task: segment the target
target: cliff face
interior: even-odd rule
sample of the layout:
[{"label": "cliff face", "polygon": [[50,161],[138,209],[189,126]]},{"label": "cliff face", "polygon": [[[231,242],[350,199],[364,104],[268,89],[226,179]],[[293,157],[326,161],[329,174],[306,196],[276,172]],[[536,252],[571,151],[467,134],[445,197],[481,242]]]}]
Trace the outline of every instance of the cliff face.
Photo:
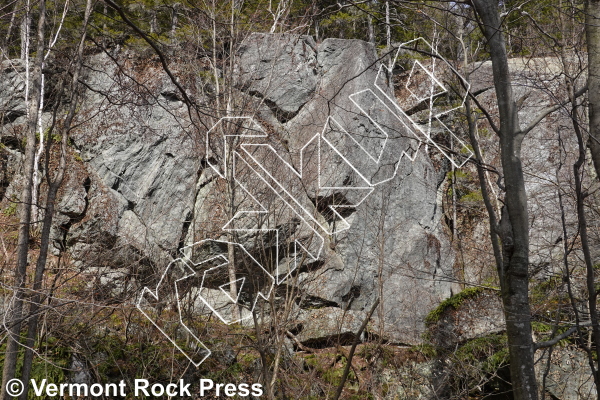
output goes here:
[{"label": "cliff face", "polygon": [[[221,70],[199,60],[197,66],[174,61],[170,66],[189,96],[188,102],[154,58],[126,52],[101,53],[88,56],[83,79],[85,89],[68,149],[69,169],[62,190],[52,232],[53,252],[81,271],[86,297],[109,304],[137,304],[150,316],[177,308],[172,285],[188,265],[195,276],[185,287],[185,305],[190,317],[209,315],[230,323],[235,315],[228,287],[231,278],[218,262],[235,257],[240,302],[248,308],[256,307],[265,321],[287,336],[286,350],[351,343],[377,298],[381,301],[366,332],[394,343],[420,343],[427,319],[429,336],[444,361],[415,363],[423,393],[448,389],[453,378],[467,376],[463,364],[481,344],[480,358],[494,359],[501,373],[506,373],[504,319],[496,291],[467,290],[456,294],[455,277],[478,286],[493,282],[494,264],[478,185],[469,183],[470,166],[457,179],[459,242],[461,247],[460,276],[453,275],[454,257],[442,220],[443,183],[449,166],[439,147],[419,145],[414,125],[428,124],[428,100],[430,71],[425,60],[419,68],[410,65],[419,58],[406,53],[393,77],[385,72],[371,44],[356,40],[327,39],[320,44],[305,36],[255,34],[248,37],[238,51],[233,76],[224,77]],[[526,138],[523,152],[531,222],[531,288],[536,340],[544,340],[552,333],[545,314],[561,302],[563,256],[563,216],[568,232],[577,232],[577,218],[572,200],[561,202],[555,190],[569,180],[578,149],[569,114],[561,109],[544,119]],[[24,133],[26,122],[24,66],[20,60],[3,61],[0,76],[0,199],[5,212],[20,192]],[[523,125],[561,95],[556,59],[510,60]],[[580,398],[590,391],[591,379],[581,352],[561,347],[556,359],[538,364],[549,366],[546,389],[559,399]],[[470,88],[494,116],[495,104],[490,63],[474,63]],[[482,126],[478,132],[486,164],[500,166],[496,135]],[[487,177],[496,209],[501,207],[497,175],[491,168]],[[231,352],[215,339],[209,346],[216,358]],[[598,229],[589,229],[593,255],[598,253]],[[278,313],[260,303],[260,293],[270,296]],[[388,379],[398,393],[402,393],[405,377]],[[145,288],[160,289],[158,302],[142,294]],[[428,131],[443,143],[444,133],[438,124]],[[47,110],[41,119],[44,131],[51,123],[52,116]],[[583,297],[586,289],[580,281],[572,286]],[[550,83],[544,89],[533,86],[541,78]],[[570,263],[577,265],[578,252],[572,252]],[[46,79],[51,88],[53,77],[50,67]],[[246,308],[241,317],[253,321]],[[179,326],[181,314],[169,323]],[[46,104],[49,110],[54,99],[49,95]],[[42,182],[40,206],[45,202]],[[171,292],[160,286],[169,281]],[[195,331],[202,341],[210,338]]]},{"label": "cliff face", "polygon": [[[78,113],[79,126],[72,134],[71,163],[61,196],[52,236],[55,253],[66,252],[83,271],[103,273],[99,281],[109,296],[135,298],[146,285],[155,284],[170,262],[206,239],[226,241],[233,237],[274,276],[277,294],[284,288],[298,289],[299,299],[292,314],[298,321],[299,338],[306,343],[355,330],[378,297],[381,301],[371,330],[395,342],[414,343],[419,342],[425,314],[451,293],[454,257],[440,222],[442,210],[438,192],[446,171],[418,146],[408,124],[391,113],[393,93],[380,71],[375,49],[363,41],[328,39],[317,45],[310,37],[251,34],[239,51],[233,87],[224,88],[196,73],[183,83],[197,107],[190,111],[173,83],[155,61],[128,54],[96,54],[87,58],[85,74],[85,99]],[[18,175],[4,172],[19,170],[21,131],[24,121],[22,101],[24,87],[19,64],[4,63],[1,78],[9,89],[0,96],[5,115],[1,135],[6,148],[2,178],[6,197],[14,196],[21,180]],[[230,302],[219,289],[220,282],[202,288],[201,294],[213,307],[230,310]],[[233,104],[218,104],[221,110],[215,111],[216,95],[229,91]],[[213,246],[203,258],[227,253],[223,248]],[[228,164],[234,186],[226,184]],[[231,187],[238,191],[231,202]],[[197,303],[199,314],[206,301]]]}]

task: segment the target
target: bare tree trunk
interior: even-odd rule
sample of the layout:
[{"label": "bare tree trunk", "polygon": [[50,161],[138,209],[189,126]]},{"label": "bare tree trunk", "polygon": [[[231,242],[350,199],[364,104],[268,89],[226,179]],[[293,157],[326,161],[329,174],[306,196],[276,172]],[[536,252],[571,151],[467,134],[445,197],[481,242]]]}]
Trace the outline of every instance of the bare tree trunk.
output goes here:
[{"label": "bare tree trunk", "polygon": [[[31,212],[33,177],[33,167],[35,155],[35,134],[37,126],[41,89],[42,64],[44,53],[45,15],[45,0],[39,0],[39,16],[37,34],[37,51],[33,70],[32,95],[29,104],[28,127],[27,131],[24,167],[24,176],[25,180],[19,206],[20,223],[18,236],[17,253],[17,263],[15,273],[14,303],[12,317],[9,323],[6,350],[3,369],[2,382],[5,383],[14,378],[19,347],[19,342],[23,310],[23,300],[25,293],[25,284],[28,261],[29,239],[29,232],[31,220]],[[8,400],[12,397],[7,394],[5,385],[3,383],[0,393],[0,399]]]},{"label": "bare tree trunk", "polygon": [[[44,106],[45,82],[45,77],[43,72],[41,76],[40,95],[40,101],[38,115],[38,121],[39,145],[34,157],[34,164],[33,162],[34,169],[33,173],[32,202],[31,208],[32,220],[32,227],[37,230],[40,216],[40,211],[38,202],[39,200],[39,188],[41,181],[39,166],[39,163],[44,150],[44,134],[42,126],[42,114]],[[44,69],[44,61],[43,59],[41,68]]]},{"label": "bare tree trunk", "polygon": [[150,14],[150,33],[159,33],[158,30],[157,13],[155,9],[151,9]]},{"label": "bare tree trunk", "polygon": [[[484,166],[485,162],[482,154],[477,135],[477,122],[473,115],[471,103],[471,98],[467,96],[465,100],[465,108],[468,127],[469,140],[473,148],[474,155],[476,162],[476,168],[484,202],[488,215],[488,219],[490,227],[490,238],[497,270],[500,270],[502,265],[502,256],[500,246],[500,240],[498,234],[498,223],[497,219],[499,214],[493,204],[489,189],[493,189],[491,183],[488,190],[488,180]],[[458,53],[462,55],[463,63],[463,70],[462,75],[467,82],[470,82],[469,63],[469,55],[464,38],[464,30],[462,27],[462,21],[459,21],[460,28],[457,36],[460,42],[460,46]]]},{"label": "bare tree trunk", "polygon": [[[15,5],[11,14],[11,16],[9,24],[5,38],[0,49],[0,50],[5,49],[6,49],[11,37],[12,31],[14,24],[16,14],[18,10],[19,3],[15,3]],[[7,50],[7,57],[11,57],[10,56]]]},{"label": "bare tree trunk", "polygon": [[590,137],[588,143],[591,153],[593,163],[596,173],[598,179],[600,179],[600,0],[587,0],[585,6],[585,15],[586,33],[588,56],[588,75],[589,127]]},{"label": "bare tree trunk", "polygon": [[[45,85],[45,76],[42,72],[41,79],[41,86],[40,101],[38,117],[38,124],[39,144],[38,149],[35,155],[33,177],[32,200],[32,211],[33,227],[37,230],[41,216],[41,211],[38,203],[39,201],[39,190],[42,179],[39,165],[41,157],[45,150],[45,135],[42,124],[42,115],[44,107]],[[60,34],[68,9],[69,2],[66,1],[61,20],[58,27],[54,38],[50,41],[43,59],[41,67],[43,72],[45,67],[45,63]],[[52,143],[47,143],[49,147]]]},{"label": "bare tree trunk", "polygon": [[26,6],[25,13],[21,22],[20,32],[21,42],[21,50],[20,59],[25,60],[28,54],[29,35],[30,37],[29,29],[31,22],[30,5],[27,1]]},{"label": "bare tree trunk", "polygon": [[171,39],[174,39],[178,22],[178,19],[179,3],[176,3],[172,5],[172,11],[171,20],[170,35]]},{"label": "bare tree trunk", "polygon": [[[385,11],[386,33],[386,51],[389,52],[391,51],[391,35],[390,14],[390,8],[389,1],[385,1]],[[389,56],[389,62],[388,68],[392,68],[393,66],[392,67],[393,58],[391,54]]]},{"label": "bare tree trunk", "polygon": [[[38,311],[43,298],[41,292],[50,241],[50,233],[53,217],[56,198],[58,191],[62,184],[66,169],[66,154],[69,137],[69,133],[78,103],[78,82],[83,61],[83,54],[87,25],[92,8],[92,0],[87,0],[83,28],[70,87],[70,107],[62,128],[61,151],[59,164],[55,179],[53,181],[47,176],[49,186],[46,203],[46,207],[41,235],[40,251],[36,265],[33,287],[34,295],[31,302],[30,311],[30,320],[28,326],[26,345],[21,378],[22,382],[28,382],[30,377],[34,354],[33,349],[37,335],[37,329],[39,318]],[[27,400],[29,385],[25,385],[25,389],[18,400]],[[46,163],[48,164],[50,155],[49,146],[46,155]]]},{"label": "bare tree trunk", "polygon": [[[238,290],[237,286],[235,248],[236,236],[234,230],[235,227],[232,225],[228,235],[229,240],[228,247],[228,273],[230,297],[234,300],[238,300]],[[228,220],[231,222],[235,214],[235,186],[233,166],[233,144],[230,148],[226,163],[226,175],[227,195],[229,203],[228,210]],[[237,301],[232,307],[232,320],[237,322],[241,317],[241,310]]]},{"label": "bare tree trunk", "polygon": [[595,348],[595,360],[591,353],[588,353],[590,359],[591,369],[593,376],[596,389],[597,398],[600,398],[600,378],[597,366],[600,361],[600,324],[597,308],[597,299],[598,295],[596,287],[594,266],[592,261],[588,235],[588,231],[584,203],[585,197],[582,186],[582,171],[586,156],[585,146],[577,112],[577,100],[574,95],[574,89],[571,95],[572,101],[572,112],[573,126],[577,137],[579,153],[577,161],[573,164],[573,169],[575,184],[576,201],[579,232],[586,270],[586,282],[588,294],[588,305],[593,335],[593,344]]},{"label": "bare tree trunk", "polygon": [[369,38],[368,39],[369,43],[375,44],[375,35],[373,22],[373,18],[371,12],[367,12],[367,25]]},{"label": "bare tree trunk", "polygon": [[521,158],[521,146],[524,136],[520,129],[517,109],[512,90],[507,52],[501,28],[501,21],[496,0],[474,0],[473,4],[481,20],[491,56],[494,81],[500,119],[500,130],[499,134],[501,157],[506,191],[505,198],[506,205],[500,223],[500,232],[503,248],[503,262],[498,271],[504,308],[509,349],[511,378],[515,400],[533,400],[538,398],[534,366],[534,350],[531,332],[531,315],[528,295],[529,237],[529,224],[527,201]]}]

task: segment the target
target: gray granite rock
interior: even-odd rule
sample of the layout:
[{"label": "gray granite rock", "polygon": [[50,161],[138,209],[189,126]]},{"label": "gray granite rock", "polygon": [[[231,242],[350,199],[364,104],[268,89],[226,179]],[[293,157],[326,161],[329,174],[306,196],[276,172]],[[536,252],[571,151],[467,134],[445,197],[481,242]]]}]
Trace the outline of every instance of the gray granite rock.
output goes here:
[{"label": "gray granite rock", "polygon": [[543,352],[538,351],[539,361],[536,365],[536,374],[540,383],[540,391],[542,388],[545,373],[545,390],[553,399],[566,400],[591,400],[597,398],[593,377],[590,371],[589,362],[587,356],[583,351],[570,346],[564,347],[554,347],[552,353],[550,363],[548,363],[548,354],[547,350]]},{"label": "gray granite rock", "polygon": [[[321,157],[323,168],[321,178],[334,187],[348,186],[343,182],[357,179],[355,171],[336,157],[336,150],[352,161],[352,165],[375,186],[374,191],[348,218],[348,229],[326,240],[322,267],[316,271],[300,274],[301,285],[306,292],[346,309],[367,311],[378,296],[384,305],[374,318],[383,324],[385,335],[394,342],[420,343],[424,317],[441,299],[450,296],[453,258],[452,252],[440,224],[441,211],[438,195],[438,188],[444,176],[445,171],[436,169],[427,155],[421,152],[413,163],[401,154],[415,145],[412,134],[389,113],[376,113],[374,109],[385,107],[374,102],[374,97],[353,97],[367,89],[376,92],[375,83],[379,66],[374,47],[368,43],[356,40],[327,39],[317,46],[317,59],[319,75],[316,96],[302,107],[296,116],[285,124],[284,134],[292,154],[297,154],[316,133],[329,129],[325,135],[336,148],[328,147]],[[379,162],[375,165],[367,155],[380,155]],[[366,116],[364,110],[377,120],[379,128]],[[382,146],[383,133],[388,134],[388,141]],[[389,96],[394,97],[389,87],[383,86]],[[260,95],[266,99],[269,95],[268,91]],[[343,128],[349,135],[340,134]]]},{"label": "gray granite rock", "polygon": [[297,339],[304,344],[309,346],[314,345],[323,346],[339,344],[344,344],[348,345],[353,343],[355,336],[366,317],[366,313],[358,311],[347,310],[345,311],[336,307],[324,307],[324,308],[309,310],[301,310],[298,314],[298,320],[300,324],[300,331],[297,336]]},{"label": "gray granite rock", "polygon": [[285,121],[293,118],[304,105],[311,100],[315,92],[319,78],[317,64],[316,44],[313,38],[308,36],[285,35],[254,33],[247,38],[238,51],[238,58],[236,86],[243,91],[264,99],[273,110],[279,120]]},{"label": "gray granite rock", "polygon": [[462,344],[469,340],[499,333],[505,331],[505,319],[502,305],[499,293],[489,290],[481,290],[463,299],[457,309],[450,305],[440,312],[438,319],[429,328],[433,342],[441,348],[452,349],[458,344]]},{"label": "gray granite rock", "polygon": [[24,60],[16,59],[12,60],[4,60],[0,65],[1,70],[0,77],[0,88],[3,88],[0,92],[0,118],[4,121],[12,122],[19,117],[26,114],[25,92],[26,86],[25,73],[26,73]]},{"label": "gray granite rock", "polygon": [[[313,161],[305,164],[302,185],[295,184],[294,175],[279,168],[282,184],[300,189],[293,194],[322,227],[333,230],[339,218],[332,218],[328,206],[340,199],[349,204],[357,203],[363,194],[354,188],[375,185],[373,192],[362,205],[346,209],[347,229],[335,235],[323,234],[323,246],[318,258],[302,266],[291,283],[312,300],[308,304],[326,306],[330,315],[365,313],[378,297],[383,301],[372,322],[392,342],[417,343],[424,328],[423,319],[430,309],[451,293],[453,254],[440,224],[441,210],[438,190],[446,171],[434,165],[427,154],[421,151],[413,163],[400,155],[418,147],[406,125],[384,110],[392,105],[375,86],[379,65],[374,46],[359,40],[327,39],[318,45],[307,36],[251,34],[239,49],[234,93],[257,110],[256,119],[269,136],[263,139],[296,169],[302,149],[318,134],[323,132],[322,149],[307,150],[304,157],[319,155],[323,161],[320,172]],[[180,249],[204,238],[223,239],[229,237],[222,229],[227,219],[224,181],[207,165],[204,134],[217,120],[203,116],[191,126],[189,114],[176,89],[158,65],[125,52],[117,56],[120,68],[104,53],[89,56],[83,76],[88,87],[79,115],[78,128],[72,132],[73,165],[61,194],[52,235],[55,251],[68,251],[75,263],[88,271],[112,268],[122,271],[129,269],[140,287],[163,270]],[[314,232],[281,202],[276,224],[285,243],[295,239],[309,241]],[[1,78],[15,86],[0,104],[18,117],[22,103],[16,69],[6,69]],[[252,232],[239,236],[246,249],[256,255],[269,240],[268,234]],[[272,267],[283,276],[293,269],[290,256],[283,251]],[[393,91],[381,76],[380,88],[393,98]],[[109,288],[111,274],[102,273],[101,283]],[[343,189],[319,189],[318,178],[324,186]],[[189,90],[203,85],[191,82]],[[205,99],[194,97],[201,106]]]}]

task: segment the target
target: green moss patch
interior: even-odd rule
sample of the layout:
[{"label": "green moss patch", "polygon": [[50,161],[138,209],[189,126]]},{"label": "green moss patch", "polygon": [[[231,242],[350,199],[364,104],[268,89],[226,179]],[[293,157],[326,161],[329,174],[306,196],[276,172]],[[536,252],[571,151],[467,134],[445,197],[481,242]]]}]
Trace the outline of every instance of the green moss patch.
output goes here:
[{"label": "green moss patch", "polygon": [[467,288],[460,292],[443,301],[434,309],[429,313],[425,319],[426,324],[430,325],[434,324],[438,322],[445,311],[449,308],[456,310],[458,310],[465,300],[477,297],[478,296],[483,293],[484,289],[480,287],[470,287],[472,288]]}]

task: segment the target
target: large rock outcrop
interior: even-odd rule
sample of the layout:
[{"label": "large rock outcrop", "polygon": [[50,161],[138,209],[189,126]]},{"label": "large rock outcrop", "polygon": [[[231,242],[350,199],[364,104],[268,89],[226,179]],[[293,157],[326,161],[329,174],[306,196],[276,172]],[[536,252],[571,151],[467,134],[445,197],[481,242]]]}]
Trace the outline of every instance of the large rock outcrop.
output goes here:
[{"label": "large rock outcrop", "polygon": [[[317,317],[323,307],[337,307],[340,318],[361,319],[377,298],[382,299],[370,329],[394,342],[417,343],[424,328],[424,316],[442,299],[451,295],[454,256],[440,223],[441,211],[438,190],[446,171],[434,165],[425,151],[418,152],[414,161],[400,155],[418,148],[406,124],[384,109],[393,107],[381,92],[393,98],[393,90],[378,73],[379,64],[374,47],[363,41],[328,39],[318,44],[306,36],[252,34],[239,49],[232,92],[235,116],[248,116],[268,137],[247,139],[254,144],[268,143],[274,152],[260,153],[265,147],[253,147],[256,157],[283,173],[281,159],[294,167],[274,180],[295,189],[294,196],[318,227],[335,231],[338,223],[347,228],[336,234],[319,233],[323,241],[316,258],[296,269],[280,286],[298,289],[299,336],[308,341],[322,336],[302,334],[302,321]],[[52,235],[55,251],[68,251],[73,261],[87,271],[110,269],[100,282],[111,286],[111,296],[121,295],[132,281],[137,289],[156,281],[171,259],[182,255],[179,250],[203,239],[228,239],[230,234],[222,229],[230,217],[226,207],[227,182],[217,175],[225,148],[219,148],[218,129],[210,130],[222,115],[214,112],[215,92],[210,83],[185,72],[183,66],[172,66],[180,74],[194,104],[190,109],[155,60],[139,58],[129,53],[120,53],[115,58],[101,53],[87,58],[84,78],[87,89],[78,117],[80,124],[72,136],[72,162],[62,193]],[[21,84],[7,66],[1,79],[10,81],[14,94],[0,98],[6,117],[1,133],[3,142],[22,140],[16,127],[24,123],[19,101],[15,102]],[[289,245],[291,238],[308,244],[314,227],[303,227],[297,210],[287,209],[274,224]],[[238,237],[250,254],[260,254],[268,233],[255,232]],[[282,250],[272,266],[278,273],[291,270],[294,256]],[[331,332],[337,327],[356,326],[331,319]],[[7,190],[14,191],[20,180],[13,178]],[[347,206],[337,216],[330,206]],[[308,149],[318,135],[321,147]],[[302,179],[294,176],[293,170],[302,171]],[[373,192],[364,199],[364,186]],[[249,187],[259,181],[249,179],[245,184]],[[322,182],[312,189],[306,182]]]}]

